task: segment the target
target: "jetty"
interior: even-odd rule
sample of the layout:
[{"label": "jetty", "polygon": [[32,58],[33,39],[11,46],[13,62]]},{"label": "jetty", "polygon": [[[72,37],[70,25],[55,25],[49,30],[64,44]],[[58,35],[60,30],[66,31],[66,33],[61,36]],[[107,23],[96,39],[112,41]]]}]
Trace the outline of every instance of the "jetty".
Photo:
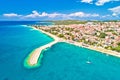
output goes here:
[{"label": "jetty", "polygon": [[[45,50],[45,49],[50,47],[55,44],[59,42],[59,38],[49,33],[42,30],[38,29],[39,31],[49,36],[54,39],[54,41],[47,44],[39,47],[40,48],[37,48],[31,52],[29,57],[26,62],[27,62],[27,66],[32,66],[30,67],[37,65],[38,63],[38,61],[40,57],[43,50]],[[35,29],[37,29],[36,27]],[[33,28],[34,28],[34,27],[33,26]]]},{"label": "jetty", "polygon": [[36,65],[41,54],[43,50],[49,47],[50,47],[58,42],[59,41],[54,41],[50,43],[42,46],[36,49],[32,52],[28,62],[29,62],[30,65]]}]

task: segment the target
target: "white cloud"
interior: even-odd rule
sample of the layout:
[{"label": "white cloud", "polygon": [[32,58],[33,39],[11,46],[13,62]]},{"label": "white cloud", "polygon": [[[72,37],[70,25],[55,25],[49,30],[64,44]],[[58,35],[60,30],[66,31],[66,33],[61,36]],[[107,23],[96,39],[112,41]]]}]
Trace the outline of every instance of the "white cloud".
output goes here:
[{"label": "white cloud", "polygon": [[39,14],[39,17],[43,17],[48,16],[48,13],[44,12],[41,14]]},{"label": "white cloud", "polygon": [[49,14],[45,12],[42,12],[40,15],[40,13],[36,11],[32,11],[32,14],[29,14],[24,17],[27,18],[33,18],[46,17],[54,18],[55,17],[63,15],[58,13],[53,13]]},{"label": "white cloud", "polygon": [[101,15],[94,13],[96,14],[91,14],[92,17],[99,17]]},{"label": "white cloud", "polygon": [[4,17],[19,17],[23,15],[19,15],[15,13],[10,13],[6,14],[3,14]]},{"label": "white cloud", "polygon": [[95,3],[97,6],[101,6],[105,4],[106,3],[111,2],[111,0],[99,0]]},{"label": "white cloud", "polygon": [[82,18],[88,18],[86,17],[90,18],[94,17],[98,17],[101,15],[97,14],[93,13],[93,14],[81,12],[76,12],[67,14],[61,13],[55,13],[57,12],[52,13],[48,13],[44,12],[40,13],[39,12],[34,10],[34,12],[33,10],[31,14],[23,15],[19,15],[15,13],[5,14],[2,15],[5,17],[18,17],[20,19],[25,19],[23,20],[28,19],[69,19]]},{"label": "white cloud", "polygon": [[82,1],[78,1],[80,2],[92,4],[94,4],[98,6],[101,6],[105,4],[106,3],[113,2],[120,1],[120,0],[80,0]]},{"label": "white cloud", "polygon": [[36,11],[32,11],[32,13],[31,14],[24,16],[27,18],[32,18],[39,17],[40,16],[38,12]]},{"label": "white cloud", "polygon": [[82,12],[75,12],[77,13],[72,13],[68,15],[71,17],[84,17],[86,14]]},{"label": "white cloud", "polygon": [[90,4],[94,1],[92,0],[81,0],[81,2],[86,3],[90,3]]},{"label": "white cloud", "polygon": [[49,16],[47,17],[54,18],[58,16],[63,16],[63,14],[57,13],[52,13],[47,15]]},{"label": "white cloud", "polygon": [[72,13],[67,16],[74,17],[98,17],[100,15],[98,14],[92,14],[81,12],[74,12],[76,13]]},{"label": "white cloud", "polygon": [[101,16],[101,18],[106,18],[111,17],[113,16],[108,14],[106,15]]},{"label": "white cloud", "polygon": [[120,6],[118,6],[113,8],[107,9],[113,12],[113,14],[111,15],[116,16],[120,15]]},{"label": "white cloud", "polygon": [[97,6],[101,6],[105,4],[106,3],[113,2],[120,1],[120,0],[99,0],[95,3]]}]

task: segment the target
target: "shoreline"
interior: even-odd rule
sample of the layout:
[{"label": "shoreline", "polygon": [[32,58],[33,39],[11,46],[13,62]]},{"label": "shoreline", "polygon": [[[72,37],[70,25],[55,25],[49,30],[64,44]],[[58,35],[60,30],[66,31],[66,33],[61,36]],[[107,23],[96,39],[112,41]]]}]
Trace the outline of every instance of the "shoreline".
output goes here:
[{"label": "shoreline", "polygon": [[40,66],[41,64],[41,59],[43,58],[43,54],[42,53],[45,51],[42,51],[40,56],[39,55],[38,63],[34,65],[31,65],[29,61],[33,52],[35,49],[25,58],[24,63],[24,67],[28,68],[28,69],[32,68],[36,68]]},{"label": "shoreline", "polygon": [[65,41],[66,43],[71,44],[76,46],[81,47],[92,50],[97,51],[104,54],[113,56],[118,57],[120,58],[120,53],[110,50],[105,49],[101,47],[90,46],[86,47],[81,44],[83,43],[76,42],[70,43],[72,42]]},{"label": "shoreline", "polygon": [[37,29],[34,27],[32,27],[32,28],[41,32],[44,34],[45,34],[53,39],[53,41],[49,43],[39,47],[33,50],[27,57],[24,62],[24,66],[28,68],[30,68],[39,67],[41,64],[40,65],[41,61],[41,60],[43,56],[43,54],[42,54],[44,50],[50,47],[55,44],[59,41],[59,40],[60,39],[55,36],[45,32],[41,30]]},{"label": "shoreline", "polygon": [[81,47],[96,51],[103,53],[107,55],[110,55],[115,56],[120,58],[120,53],[113,51],[105,49],[101,47],[90,46],[90,44],[88,47],[81,45],[83,44],[78,42],[72,41],[71,43],[71,41],[60,38],[50,33],[44,31],[40,29],[38,29],[34,27],[31,27],[36,30],[37,30],[50,37],[54,39],[55,40],[45,45],[41,46],[40,47],[33,50],[25,60],[24,65],[25,67],[30,68],[39,67],[41,62],[41,60],[43,56],[42,51],[43,53],[43,49],[44,50],[49,47],[50,47],[55,44],[59,42],[63,42],[74,45],[75,46]]},{"label": "shoreline", "polygon": [[[68,40],[63,39],[56,36],[59,40],[59,42],[63,42],[74,45],[80,47],[87,48],[88,49],[97,51],[103,53],[107,55],[110,55],[115,56],[120,58],[120,53],[115,51],[105,49],[101,47],[97,47],[89,45],[88,47],[82,45],[82,43],[73,41],[72,42]],[[49,34],[53,36],[55,35],[52,34],[39,29],[36,30],[39,30],[47,35],[49,35]]]}]

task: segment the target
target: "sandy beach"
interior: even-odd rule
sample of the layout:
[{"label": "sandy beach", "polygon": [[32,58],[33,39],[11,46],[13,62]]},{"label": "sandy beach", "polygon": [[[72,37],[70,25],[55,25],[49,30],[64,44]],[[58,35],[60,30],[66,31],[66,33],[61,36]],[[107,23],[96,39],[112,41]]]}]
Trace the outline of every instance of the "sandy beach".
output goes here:
[{"label": "sandy beach", "polygon": [[54,41],[40,47],[36,49],[32,52],[28,62],[29,65],[33,66],[37,64],[38,62],[38,60],[41,54],[42,50],[46,49],[46,48],[50,47],[55,44],[59,42],[64,42],[75,45],[77,46],[86,48],[97,51],[104,53],[106,53],[108,55],[112,55],[118,57],[120,57],[120,53],[114,51],[103,49],[105,48],[92,46],[86,46],[88,47],[81,45],[83,44],[78,42],[72,41],[72,42],[58,37],[54,35],[39,29],[36,29],[34,26],[33,28],[37,30],[38,30],[43,33],[49,36],[54,39]]},{"label": "sandy beach", "polygon": [[[32,51],[31,55],[30,56],[30,57],[27,62],[28,62],[28,65],[33,66],[37,64],[40,56],[41,56],[42,51],[47,48],[50,47],[55,44],[59,41],[59,38],[49,33],[45,32],[41,30],[38,30],[41,32],[48,35],[49,36],[54,39],[54,41],[42,46],[41,46],[38,48]],[[39,29],[33,28],[37,30]]]},{"label": "sandy beach", "polygon": [[76,42],[72,42],[72,43],[68,41],[64,41],[67,43],[72,44],[77,46],[82,47],[93,50],[103,53],[105,53],[107,55],[114,55],[112,56],[120,57],[120,53],[119,53],[115,51],[105,49],[101,47],[89,46],[91,45],[87,46],[87,47],[82,45],[82,43]]},{"label": "sandy beach", "polygon": [[[89,45],[90,46],[86,46],[88,47],[82,45],[82,43],[73,41],[71,43],[71,41],[60,38],[58,38],[58,37],[51,34],[42,30],[39,30],[42,32],[46,34],[47,35],[48,35],[55,39],[59,40],[59,42],[64,42],[75,45],[81,47],[87,48],[93,50],[98,51],[102,53],[106,53],[108,55],[112,55],[118,57],[120,57],[120,53],[115,51],[105,49],[101,47],[97,47]],[[53,37],[53,36],[54,36],[55,37]]]}]

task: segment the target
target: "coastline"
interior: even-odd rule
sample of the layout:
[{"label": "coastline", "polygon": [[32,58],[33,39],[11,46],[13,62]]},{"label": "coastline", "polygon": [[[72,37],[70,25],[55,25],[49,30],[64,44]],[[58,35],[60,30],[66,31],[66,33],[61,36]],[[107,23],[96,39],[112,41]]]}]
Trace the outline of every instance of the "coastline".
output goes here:
[{"label": "coastline", "polygon": [[55,40],[53,40],[53,41],[49,43],[39,47],[33,50],[27,57],[24,61],[24,66],[27,68],[31,68],[38,67],[42,64],[40,64],[41,62],[41,58],[42,60],[44,50],[50,47],[55,44],[59,41],[59,40],[60,39],[55,36],[49,33],[47,33],[41,30],[37,29],[34,27],[32,27],[32,28],[41,32],[44,34],[45,34]]},{"label": "coastline", "polygon": [[115,56],[120,58],[120,53],[110,50],[105,49],[101,47],[90,46],[86,47],[81,44],[83,43],[75,42],[72,43],[67,41],[65,42],[76,46],[85,48],[96,51],[100,52],[107,55]]},{"label": "coastline", "polygon": [[[97,51],[103,53],[107,55],[112,55],[113,56],[120,57],[120,53],[115,51],[105,49],[101,47],[97,47],[89,45],[88,47],[82,45],[82,43],[77,42],[73,41],[71,42],[68,40],[63,39],[56,36],[54,37],[60,40],[59,41],[59,42],[63,42],[74,45],[80,47],[87,48],[88,49]],[[36,30],[39,30],[45,34],[51,36],[51,37],[55,35],[52,34],[39,29]]]},{"label": "coastline", "polygon": [[107,55],[112,55],[113,56],[120,57],[120,53],[113,51],[105,49],[100,47],[90,46],[87,47],[82,45],[83,44],[78,42],[72,41],[71,43],[71,41],[60,38],[50,33],[44,31],[40,29],[38,29],[34,27],[32,27],[32,28],[41,32],[44,34],[45,34],[50,37],[54,39],[55,40],[45,45],[41,46],[40,47],[33,50],[25,60],[24,62],[24,66],[28,68],[31,68],[38,67],[42,64],[40,64],[41,62],[42,56],[43,58],[43,52],[42,54],[43,50],[44,50],[49,47],[50,47],[55,44],[59,42],[63,42],[74,45],[80,47],[87,48],[88,49],[97,51],[103,53]]}]

